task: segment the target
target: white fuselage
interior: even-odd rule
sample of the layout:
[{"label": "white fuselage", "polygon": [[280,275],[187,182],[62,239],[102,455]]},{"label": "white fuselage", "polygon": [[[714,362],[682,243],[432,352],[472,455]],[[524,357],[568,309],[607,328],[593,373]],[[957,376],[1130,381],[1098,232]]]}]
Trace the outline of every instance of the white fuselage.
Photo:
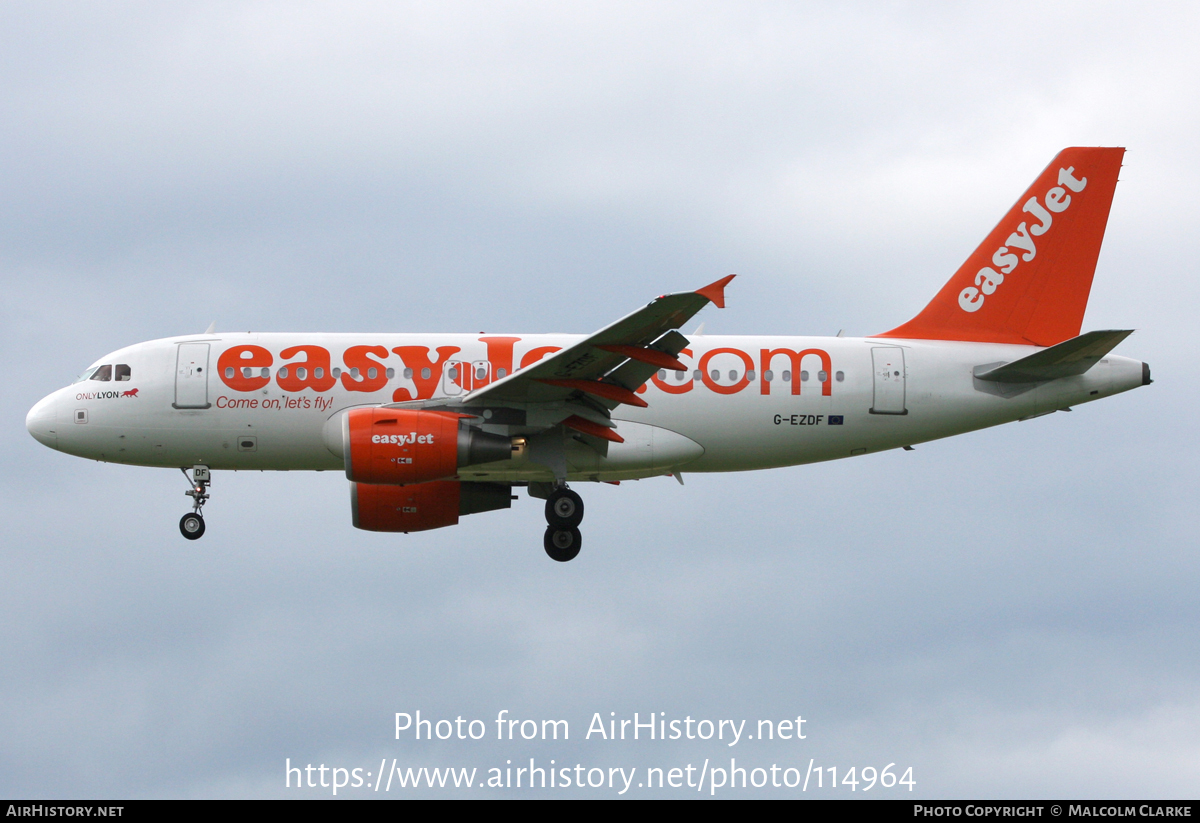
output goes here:
[{"label": "white fuselage", "polygon": [[[607,457],[581,443],[567,443],[569,480],[616,480],[665,474],[679,469],[695,472],[742,471],[829,460],[914,444],[1037,415],[1129,390],[1143,384],[1142,362],[1109,354],[1084,374],[1041,383],[1008,397],[973,377],[974,367],[1017,360],[1039,350],[1035,347],[949,341],[848,338],[700,336],[680,356],[688,372],[660,371],[639,394],[649,407],[619,406],[611,414],[624,443],[610,444]],[[146,342],[111,353],[95,365],[112,367],[108,380],[84,379],[47,396],[30,411],[26,426],[40,442],[69,454],[109,462],[166,467],[202,465],[225,470],[342,470],[341,414],[349,408],[443,397],[455,403],[471,391],[583,338],[572,335],[377,335],[264,333],[199,335]],[[512,460],[461,469],[462,480],[532,481],[553,479],[549,469],[518,452]],[[221,355],[237,346],[259,352],[253,366],[233,366]],[[520,437],[523,426],[498,426],[482,418],[483,429]],[[528,409],[530,433],[554,408]]]}]

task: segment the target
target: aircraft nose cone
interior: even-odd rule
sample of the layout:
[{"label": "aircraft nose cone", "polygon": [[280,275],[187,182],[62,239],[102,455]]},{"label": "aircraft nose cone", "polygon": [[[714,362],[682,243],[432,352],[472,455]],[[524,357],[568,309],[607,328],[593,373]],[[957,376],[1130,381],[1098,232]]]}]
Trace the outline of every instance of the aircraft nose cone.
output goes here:
[{"label": "aircraft nose cone", "polygon": [[26,423],[27,430],[37,441],[50,448],[57,449],[57,430],[56,399],[54,395],[50,395],[38,402],[27,414]]}]

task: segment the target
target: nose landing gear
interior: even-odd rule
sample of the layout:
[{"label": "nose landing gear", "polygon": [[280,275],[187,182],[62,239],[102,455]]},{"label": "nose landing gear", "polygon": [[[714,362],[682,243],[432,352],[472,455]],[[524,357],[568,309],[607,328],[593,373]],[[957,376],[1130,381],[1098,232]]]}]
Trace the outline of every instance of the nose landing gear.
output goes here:
[{"label": "nose landing gear", "polygon": [[205,533],[205,525],[202,513],[202,508],[211,495],[206,491],[211,481],[210,471],[207,466],[197,465],[192,468],[192,474],[190,478],[186,469],[180,468],[192,487],[184,494],[193,498],[194,504],[193,512],[185,514],[181,519],[179,525],[181,533],[186,539],[193,540],[199,539]]},{"label": "nose landing gear", "polygon": [[584,508],[582,498],[563,484],[550,494],[546,502],[545,513],[548,526],[544,536],[544,549],[551,559],[560,562],[570,561],[578,555],[581,547],[581,534],[578,527],[583,518]]}]

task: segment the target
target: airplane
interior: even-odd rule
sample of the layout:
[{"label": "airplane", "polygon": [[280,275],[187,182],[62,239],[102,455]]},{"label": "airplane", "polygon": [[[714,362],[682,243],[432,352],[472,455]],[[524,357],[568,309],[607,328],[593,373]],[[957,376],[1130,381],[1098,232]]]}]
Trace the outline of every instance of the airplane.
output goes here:
[{"label": "airplane", "polygon": [[544,550],[554,561],[569,561],[580,553],[584,500],[569,484],[621,481],[689,473],[758,470],[864,455],[1045,415],[1152,383],[1146,362],[1110,354],[1131,330],[1080,331],[1125,149],[1069,148],[1061,151],[922,311],[895,329],[868,337],[716,336],[681,334],[680,327],[710,303],[722,309],[731,274],[695,291],[665,294],[591,335],[501,334],[203,333],[140,343],[106,355],[29,410],[26,429],[41,443],[62,452],[99,461],[182,470],[193,505],[178,524],[185,539],[203,536],[213,470],[342,470],[349,480],[353,526],[370,531],[407,533],[456,525],[465,515],[510,508],[516,487],[545,502]]}]

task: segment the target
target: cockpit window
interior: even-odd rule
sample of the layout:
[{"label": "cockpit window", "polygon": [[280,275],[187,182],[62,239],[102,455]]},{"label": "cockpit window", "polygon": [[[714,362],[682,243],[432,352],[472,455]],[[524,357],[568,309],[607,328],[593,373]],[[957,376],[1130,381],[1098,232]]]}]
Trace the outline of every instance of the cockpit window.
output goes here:
[{"label": "cockpit window", "polygon": [[97,367],[92,367],[86,370],[77,377],[74,382],[75,383],[83,382],[89,379],[100,367],[96,366]]},{"label": "cockpit window", "polygon": [[114,377],[116,381],[127,381],[131,380],[131,370],[129,365],[125,364],[117,364],[115,367],[115,372]]},{"label": "cockpit window", "polygon": [[89,379],[95,381],[109,382],[112,378],[112,365],[102,365],[96,369]]}]

